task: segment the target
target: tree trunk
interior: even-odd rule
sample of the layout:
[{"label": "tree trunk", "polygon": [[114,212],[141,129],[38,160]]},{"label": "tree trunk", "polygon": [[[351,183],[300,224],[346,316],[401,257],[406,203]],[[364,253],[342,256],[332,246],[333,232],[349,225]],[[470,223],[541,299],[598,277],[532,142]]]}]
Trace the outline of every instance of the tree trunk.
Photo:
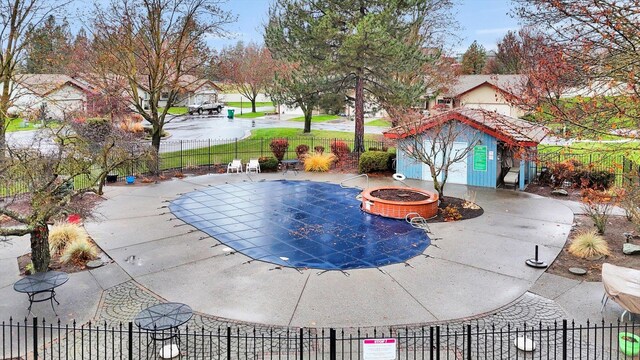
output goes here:
[{"label": "tree trunk", "polygon": [[[152,131],[152,146],[155,150],[156,154],[157,154],[161,153],[159,151],[161,139],[162,128],[158,126],[155,124],[153,124]],[[159,174],[160,164],[156,164],[157,166],[152,170],[153,175],[157,175]],[[159,160],[159,155],[158,158]]]},{"label": "tree trunk", "polygon": [[307,108],[303,108],[304,118],[304,133],[310,133],[311,131],[312,113],[313,111],[311,107]]},{"label": "tree trunk", "polygon": [[356,80],[355,95],[355,130],[354,147],[353,151],[359,153],[364,152],[364,85],[364,81],[362,77],[358,76]]},{"label": "tree trunk", "polygon": [[50,255],[48,239],[49,233],[48,227],[46,223],[41,223],[36,226],[34,230],[30,235],[31,247],[31,257],[35,272],[44,272],[48,271],[50,260]]},{"label": "tree trunk", "polygon": [[252,108],[252,112],[255,113],[256,111],[256,99],[255,97],[251,100]]}]

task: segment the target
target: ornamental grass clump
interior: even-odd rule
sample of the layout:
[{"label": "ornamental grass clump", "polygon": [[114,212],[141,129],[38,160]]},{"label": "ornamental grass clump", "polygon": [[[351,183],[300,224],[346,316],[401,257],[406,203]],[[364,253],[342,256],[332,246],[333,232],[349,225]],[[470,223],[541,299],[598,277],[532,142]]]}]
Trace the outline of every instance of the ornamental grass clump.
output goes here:
[{"label": "ornamental grass clump", "polygon": [[72,263],[77,265],[81,265],[87,262],[96,258],[98,254],[98,251],[95,245],[94,245],[87,239],[82,240],[77,240],[72,242],[66,246],[61,255],[60,260],[63,263]]},{"label": "ornamental grass clump", "polygon": [[326,154],[316,153],[314,154],[309,154],[304,157],[304,167],[305,171],[312,172],[328,172],[331,166],[336,159],[336,156],[330,153]]},{"label": "ornamental grass clump", "polygon": [[77,241],[88,241],[88,235],[85,229],[81,225],[67,222],[61,222],[54,224],[49,233],[49,245],[51,253],[58,254],[62,252],[71,243]]},{"label": "ornamental grass clump", "polygon": [[605,239],[594,230],[578,233],[571,243],[568,249],[569,253],[575,256],[588,259],[591,258],[596,258],[610,255],[610,250],[608,244]]}]

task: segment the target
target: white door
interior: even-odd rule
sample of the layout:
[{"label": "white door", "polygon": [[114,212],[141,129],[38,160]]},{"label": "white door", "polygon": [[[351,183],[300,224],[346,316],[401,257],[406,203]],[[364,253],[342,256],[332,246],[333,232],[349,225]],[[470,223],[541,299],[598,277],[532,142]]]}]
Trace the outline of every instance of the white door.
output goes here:
[{"label": "white door", "polygon": [[[447,183],[463,184],[467,185],[467,160],[466,158],[458,162],[451,164],[448,171]],[[458,152],[464,152],[468,145],[466,142],[454,142],[452,149],[452,156]],[[432,180],[429,165],[423,164],[422,173],[422,179],[430,181]],[[436,160],[436,164],[441,163],[441,158],[442,154],[438,154]],[[431,144],[427,141],[425,144],[425,148],[429,148]],[[441,173],[438,179],[442,180],[443,174]]]}]

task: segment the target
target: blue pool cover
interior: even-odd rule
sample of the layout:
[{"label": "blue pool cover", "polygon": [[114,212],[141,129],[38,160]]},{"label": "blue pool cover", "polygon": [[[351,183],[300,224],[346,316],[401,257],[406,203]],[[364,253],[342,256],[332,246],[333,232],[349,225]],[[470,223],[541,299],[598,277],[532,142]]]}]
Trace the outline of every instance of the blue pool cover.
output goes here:
[{"label": "blue pool cover", "polygon": [[430,242],[425,232],[414,228],[403,220],[396,220],[368,214],[360,210],[360,201],[355,198],[361,191],[351,188],[343,188],[334,184],[305,181],[262,181],[219,185],[185,194],[170,203],[170,209],[175,216],[215,238],[229,247],[251,258],[287,267],[341,270],[376,267],[403,262],[424,252]]}]

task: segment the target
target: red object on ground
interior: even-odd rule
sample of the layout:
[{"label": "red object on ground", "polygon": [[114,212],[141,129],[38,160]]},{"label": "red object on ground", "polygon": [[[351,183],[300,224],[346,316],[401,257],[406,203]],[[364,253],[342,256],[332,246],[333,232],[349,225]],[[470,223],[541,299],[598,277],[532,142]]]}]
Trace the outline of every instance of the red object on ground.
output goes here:
[{"label": "red object on ground", "polygon": [[81,222],[81,218],[80,215],[76,214],[70,214],[68,217],[67,221],[70,223],[75,224],[77,224]]}]

